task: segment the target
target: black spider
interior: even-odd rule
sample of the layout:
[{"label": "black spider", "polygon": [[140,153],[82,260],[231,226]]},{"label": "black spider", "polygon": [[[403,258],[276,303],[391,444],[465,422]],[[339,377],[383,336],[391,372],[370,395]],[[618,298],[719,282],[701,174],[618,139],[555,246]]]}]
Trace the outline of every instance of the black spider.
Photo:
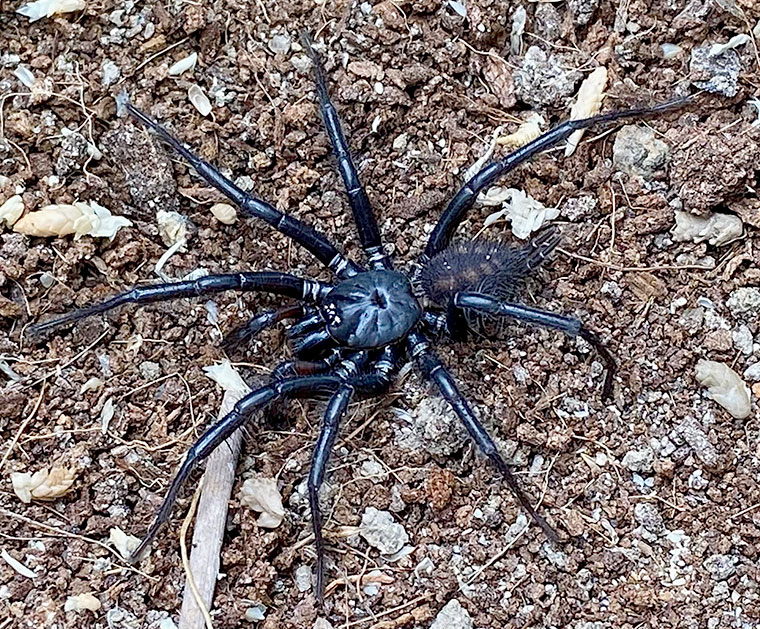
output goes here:
[{"label": "black spider", "polygon": [[487,433],[438,357],[431,351],[429,337],[444,334],[460,340],[473,325],[499,316],[540,325],[586,339],[597,349],[607,367],[602,397],[610,396],[615,365],[612,355],[580,320],[517,304],[521,280],[537,268],[560,242],[556,229],[544,230],[522,249],[482,240],[451,245],[450,239],[481,191],[531,157],[567,138],[574,131],[598,124],[662,113],[685,103],[681,100],[650,107],[612,112],[586,119],[567,121],[504,158],[485,166],[458,191],[434,228],[422,256],[419,282],[430,305],[424,308],[416,296],[410,278],[395,269],[383,246],[378,227],[350,156],[336,111],[329,97],[321,63],[307,37],[303,43],[313,62],[321,111],[367,260],[367,268],[348,259],[322,234],[247,193],[184,146],[156,122],[129,104],[128,113],[154,132],[189,163],[210,184],[222,192],[249,216],[261,219],[307,249],[339,278],[332,285],[279,272],[246,272],[205,276],[199,279],[134,288],[103,302],[33,326],[33,334],[128,303],[143,303],[203,295],[228,290],[268,292],[288,297],[300,303],[262,312],[228,337],[228,342],[237,343],[285,319],[298,320],[287,329],[296,358],[273,369],[271,382],[247,395],[192,446],[170,486],[155,519],[132,558],[139,558],[168,517],[181,487],[195,466],[246,422],[252,411],[282,396],[331,394],[312,460],[308,488],[317,556],[316,595],[321,602],[323,594],[325,553],[318,493],[343,415],[355,394],[376,396],[388,391],[396,367],[406,357],[415,360],[423,375],[437,386],[482,452],[495,464],[520,503],[551,540],[557,541],[556,533],[534,510]]}]

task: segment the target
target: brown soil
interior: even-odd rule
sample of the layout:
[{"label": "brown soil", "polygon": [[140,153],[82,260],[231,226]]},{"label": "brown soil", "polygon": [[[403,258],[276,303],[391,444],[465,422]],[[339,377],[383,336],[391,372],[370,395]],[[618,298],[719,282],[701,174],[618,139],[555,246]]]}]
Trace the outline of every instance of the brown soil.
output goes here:
[{"label": "brown soil", "polygon": [[[132,123],[117,117],[114,96],[123,91],[205,157],[236,177],[247,175],[257,194],[322,230],[358,260],[360,249],[315,105],[310,72],[294,70],[295,52],[272,54],[271,35],[308,28],[327,38],[326,64],[331,88],[385,238],[405,269],[419,254],[438,215],[499,124],[514,131],[513,116],[529,108],[514,99],[509,39],[515,3],[472,0],[465,21],[445,2],[328,3],[215,0],[207,3],[88,3],[85,11],[30,23],[5,3],[0,24],[0,203],[21,186],[27,211],[51,204],[91,199],[134,222],[114,239],[32,238],[0,232],[0,356],[22,380],[0,373],[0,453],[11,453],[1,471],[2,548],[39,575],[31,580],[0,561],[0,627],[167,627],[166,615],[177,619],[184,580],[177,539],[190,491],[155,544],[150,559],[132,569],[102,548],[113,526],[137,535],[145,530],[165,487],[192,438],[190,407],[199,428],[216,416],[222,394],[201,368],[222,358],[221,336],[272,299],[219,295],[218,328],[209,322],[203,299],[129,308],[81,323],[37,345],[23,340],[23,328],[41,316],[90,303],[154,277],[153,268],[167,247],[157,231],[156,209],[179,210],[193,222],[187,250],[171,257],[163,272],[177,279],[199,268],[215,271],[278,269],[327,280],[329,276],[309,255],[257,221],[222,226],[207,210],[220,198]],[[439,352],[517,466],[521,480],[565,541],[553,549],[533,526],[505,553],[503,540],[521,512],[491,467],[468,446],[452,457],[436,457],[399,446],[396,409],[410,409],[412,379],[396,386],[387,398],[353,405],[343,434],[374,418],[331,459],[329,529],[358,524],[366,508],[390,509],[408,533],[414,552],[388,564],[359,537],[334,542],[328,580],[378,568],[395,579],[371,595],[340,586],[320,613],[310,593],[300,593],[293,578],[297,566],[314,564],[310,544],[292,547],[311,532],[303,506],[289,508],[285,523],[271,532],[256,528],[256,514],[232,501],[214,610],[215,627],[251,627],[245,612],[260,603],[267,608],[258,626],[311,628],[320,615],[337,627],[428,627],[442,606],[455,597],[467,609],[476,628],[529,627],[753,627],[760,621],[760,509],[757,386],[750,419],[736,420],[708,398],[693,376],[699,357],[725,362],[741,373],[760,358],[758,313],[737,315],[725,305],[733,290],[759,284],[756,112],[746,101],[759,93],[756,42],[737,49],[743,68],[735,98],[704,97],[699,104],[649,123],[670,146],[673,168],[645,182],[617,176],[612,165],[613,134],[580,146],[570,159],[550,152],[505,179],[547,205],[590,194],[599,202],[573,221],[561,216],[567,254],[556,256],[529,295],[541,307],[577,315],[612,346],[621,363],[612,405],[600,402],[600,366],[587,347],[549,331],[516,329],[507,339],[439,346]],[[604,63],[610,75],[606,107],[660,101],[686,90],[691,47],[749,32],[760,17],[752,1],[603,2],[585,26],[572,21],[588,2],[557,4],[558,28],[533,20],[538,3],[528,3],[525,42],[560,54],[567,72]],[[309,401],[286,405],[253,422],[241,467],[242,474],[279,475],[285,504],[305,478],[323,404]],[[745,237],[727,246],[666,242],[674,218],[670,201],[693,182],[693,212],[734,211],[746,221]],[[72,489],[54,501],[23,504],[12,491],[10,473],[66,464],[78,473]],[[244,374],[254,383],[289,352],[280,329],[263,335],[244,356]],[[54,89],[31,97],[12,73],[19,61]],[[622,461],[627,452],[654,445],[654,462],[637,477]],[[212,97],[213,118],[201,118],[186,96],[195,81]],[[68,596],[92,592],[103,605],[98,611],[63,611]],[[87,160],[86,143],[61,136],[61,128],[77,129],[105,153],[101,160]],[[168,67],[194,50],[201,56],[195,70],[171,79]],[[737,351],[731,334],[743,323],[755,339],[750,355]],[[359,471],[365,460],[380,460],[393,474],[368,480]],[[489,208],[474,211],[460,233],[469,237],[479,231]],[[116,407],[106,435],[100,432],[100,411],[109,398]],[[662,59],[660,44],[679,43],[684,52],[670,61]],[[488,228],[491,238],[511,239],[508,224]],[[542,112],[554,123],[568,116],[563,107]],[[95,376],[104,384],[81,394],[82,385]],[[717,7],[744,7],[746,20]],[[119,78],[104,86],[113,63]],[[427,557],[435,568],[414,571]],[[553,33],[550,45],[532,35]]]}]

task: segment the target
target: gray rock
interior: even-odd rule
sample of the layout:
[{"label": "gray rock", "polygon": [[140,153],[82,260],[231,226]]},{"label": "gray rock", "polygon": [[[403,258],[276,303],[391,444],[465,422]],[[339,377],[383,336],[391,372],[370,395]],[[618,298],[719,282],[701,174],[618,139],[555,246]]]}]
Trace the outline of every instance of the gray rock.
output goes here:
[{"label": "gray rock", "polygon": [[421,399],[409,414],[412,424],[412,430],[421,447],[429,453],[435,456],[449,456],[460,450],[468,439],[468,434],[462,423],[444,399],[438,396],[432,395]]},{"label": "gray rock", "polygon": [[294,575],[296,586],[299,592],[305,592],[310,590],[312,585],[312,573],[311,568],[307,565],[300,565],[295,571]]},{"label": "gray rock", "polygon": [[599,5],[599,0],[568,0],[568,6],[573,16],[573,19],[576,25],[581,26],[588,24],[595,11],[596,11]]},{"label": "gray rock", "polygon": [[268,44],[269,49],[274,53],[281,53],[286,54],[290,51],[291,45],[291,39],[289,35],[285,33],[280,33],[272,36],[269,41]]},{"label": "gray rock", "polygon": [[746,325],[742,324],[732,330],[732,340],[737,350],[746,355],[749,355],[753,353],[753,337],[749,328]]},{"label": "gray rock", "polygon": [[619,130],[616,136],[613,147],[613,165],[617,170],[632,176],[639,176],[646,180],[652,179],[655,173],[667,165],[669,157],[669,146],[664,142],[656,138],[653,130],[644,126],[626,125]]},{"label": "gray rock", "polygon": [[106,59],[101,66],[101,83],[105,86],[113,85],[118,79],[120,75],[120,69],[113,61]]},{"label": "gray rock", "polygon": [[654,460],[654,452],[649,446],[645,446],[639,449],[627,452],[623,459],[622,463],[625,467],[634,472],[643,473],[651,472]]},{"label": "gray rock", "polygon": [[463,608],[457,599],[451,599],[441,610],[438,614],[429,629],[473,629],[473,622],[467,610]]},{"label": "gray rock", "polygon": [[736,572],[736,568],[737,558],[729,555],[716,554],[709,557],[703,562],[703,566],[714,580],[718,581],[727,579]]},{"label": "gray rock", "polygon": [[716,55],[710,53],[713,44],[706,44],[692,49],[690,65],[690,74],[694,85],[709,92],[721,94],[732,98],[738,91],[738,81],[741,70],[741,65],[739,57],[735,50],[730,49]]},{"label": "gray rock", "polygon": [[760,312],[760,289],[753,287],[742,287],[733,291],[727,300],[726,304],[734,316],[739,316],[746,314],[755,314]]},{"label": "gray rock", "polygon": [[581,76],[577,71],[562,68],[561,59],[556,55],[547,53],[537,46],[531,46],[526,53],[522,63],[514,72],[515,94],[523,102],[536,108],[565,106],[567,98],[572,95]]},{"label": "gray rock", "polygon": [[81,168],[88,156],[88,142],[86,138],[78,132],[70,132],[66,128],[65,134],[61,142],[61,149],[54,167],[55,173],[60,176],[66,176]]},{"label": "gray rock", "polygon": [[716,467],[719,461],[719,455],[716,449],[709,440],[707,436],[697,421],[693,418],[689,417],[682,422],[675,430],[691,448],[699,459],[707,466],[712,468]]},{"label": "gray rock", "polygon": [[634,509],[634,516],[637,522],[641,525],[648,531],[655,534],[661,534],[665,529],[663,519],[655,505],[649,502],[639,502]]},{"label": "gray rock", "polygon": [[313,629],[334,629],[332,624],[327,620],[323,618],[318,618],[313,625]]},{"label": "gray rock", "polygon": [[143,361],[138,368],[143,378],[150,381],[156,380],[161,374],[161,368],[159,364],[155,362],[149,361]]},{"label": "gray rock", "polygon": [[383,554],[388,555],[398,552],[408,543],[409,537],[403,526],[395,522],[390,512],[377,510],[373,507],[368,507],[363,515],[360,527],[360,535],[367,541],[369,545],[377,549]]},{"label": "gray rock", "polygon": [[[571,221],[577,221],[588,218],[594,211],[599,203],[593,195],[584,195],[577,197],[573,197],[567,200],[560,209],[560,213]],[[549,5],[539,5],[542,6],[551,6]]]},{"label": "gray rock", "polygon": [[539,37],[547,42],[557,41],[561,36],[561,29],[562,19],[559,12],[552,3],[539,3],[535,8],[534,28],[536,33]]},{"label": "gray rock", "polygon": [[743,375],[746,380],[753,381],[760,381],[760,361],[751,365],[745,370]]}]

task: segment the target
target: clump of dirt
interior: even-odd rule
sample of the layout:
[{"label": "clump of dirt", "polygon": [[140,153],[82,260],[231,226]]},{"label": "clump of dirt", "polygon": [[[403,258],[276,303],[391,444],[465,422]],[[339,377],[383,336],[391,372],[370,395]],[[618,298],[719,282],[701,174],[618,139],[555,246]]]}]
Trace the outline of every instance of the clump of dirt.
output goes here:
[{"label": "clump of dirt", "polygon": [[[205,3],[86,3],[84,10],[38,20],[6,12],[0,30],[0,203],[20,193],[27,212],[52,203],[92,200],[133,221],[112,240],[28,238],[1,226],[0,247],[0,506],[6,556],[0,563],[0,607],[9,627],[171,628],[177,622],[185,578],[176,537],[192,492],[186,491],[147,559],[131,567],[108,545],[110,528],[142,535],[186,449],[218,412],[222,394],[201,368],[223,358],[222,335],[279,300],[230,294],[122,309],[63,330],[38,343],[24,335],[27,324],[156,279],[155,267],[167,250],[156,224],[157,211],[179,211],[191,222],[186,244],[163,263],[162,276],[173,280],[205,273],[274,269],[325,280],[330,276],[311,256],[259,221],[217,222],[208,209],[222,198],[142,129],[117,114],[117,100],[125,94],[238,184],[323,232],[358,261],[361,250],[318,113],[310,69],[297,35],[302,28],[318,34],[331,91],[380,226],[401,268],[411,270],[446,202],[462,184],[462,173],[485,152],[497,127],[510,134],[533,112],[552,124],[567,118],[579,79],[599,64],[610,74],[603,110],[653,103],[696,92],[689,70],[691,50],[749,35],[730,50],[733,96],[700,96],[693,105],[635,125],[625,140],[630,151],[666,144],[656,168],[621,172],[614,158],[615,133],[589,131],[571,158],[547,152],[498,181],[560,210],[564,244],[523,298],[528,304],[579,317],[613,350],[619,360],[613,401],[599,400],[604,367],[587,343],[542,329],[508,326],[504,338],[437,344],[437,350],[562,542],[552,546],[527,519],[498,475],[468,442],[445,456],[408,440],[419,399],[437,394],[403,374],[388,396],[351,406],[328,472],[324,511],[329,539],[328,583],[340,578],[319,610],[304,574],[314,564],[305,481],[323,402],[307,400],[281,405],[251,420],[236,496],[244,474],[278,479],[287,514],[276,530],[258,529],[257,514],[232,500],[212,616],[216,627],[440,627],[449,616],[476,627],[750,627],[760,621],[757,566],[760,537],[758,425],[760,334],[757,312],[732,307],[760,283],[757,182],[757,6],[748,1],[512,3],[490,1],[327,3],[213,1]],[[696,383],[694,366],[703,358],[729,365],[752,389],[750,420],[733,419]],[[676,210],[735,213],[746,223],[743,237],[722,247],[670,238]],[[37,472],[61,463],[78,470],[73,487],[53,501],[24,503],[12,492],[11,472]],[[240,368],[254,386],[290,354],[283,329],[274,329],[243,349]],[[356,533],[368,508],[389,513],[410,540],[398,553],[384,557]],[[493,207],[473,210],[458,234],[474,238]],[[194,84],[209,97],[213,111],[203,118],[187,99]],[[169,76],[169,67],[196,51],[199,63],[179,76]],[[510,241],[509,224],[496,223],[481,236]]]}]

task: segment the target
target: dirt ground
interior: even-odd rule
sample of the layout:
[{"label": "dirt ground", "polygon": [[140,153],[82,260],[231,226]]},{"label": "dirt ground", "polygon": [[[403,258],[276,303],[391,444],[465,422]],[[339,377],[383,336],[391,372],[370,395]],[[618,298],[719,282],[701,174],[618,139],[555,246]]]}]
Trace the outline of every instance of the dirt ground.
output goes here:
[{"label": "dirt ground", "polygon": [[[177,211],[190,219],[187,248],[171,256],[162,271],[173,280],[193,272],[276,269],[327,280],[329,276],[310,255],[258,222],[219,223],[208,209],[221,198],[133,123],[117,116],[115,96],[122,92],[245,187],[323,231],[358,260],[358,241],[317,113],[309,67],[297,43],[300,29],[318,31],[331,89],[384,236],[404,269],[411,269],[443,207],[500,125],[506,134],[532,109],[552,124],[565,119],[582,77],[599,64],[610,73],[604,109],[658,102],[697,91],[689,68],[693,48],[751,35],[729,52],[740,65],[736,86],[646,123],[668,156],[644,172],[620,174],[613,160],[617,134],[591,130],[574,155],[544,154],[502,181],[559,210],[565,243],[524,298],[542,307],[578,316],[612,348],[620,362],[612,401],[601,402],[602,365],[586,345],[545,330],[513,328],[504,339],[438,345],[439,351],[562,540],[554,547],[524,517],[493,468],[467,444],[449,456],[410,446],[401,429],[431,392],[410,375],[383,399],[353,404],[328,472],[329,531],[359,524],[368,507],[390,511],[409,536],[410,552],[390,562],[357,535],[331,541],[327,581],[379,570],[393,582],[371,587],[339,586],[319,611],[311,592],[298,590],[297,569],[314,564],[310,527],[302,490],[323,404],[305,401],[280,406],[252,421],[232,499],[213,614],[214,627],[429,628],[443,606],[456,598],[472,620],[436,621],[441,627],[714,628],[760,626],[760,426],[755,379],[750,417],[737,419],[708,397],[694,375],[701,357],[728,364],[740,375],[760,360],[760,326],[751,290],[759,284],[758,118],[758,9],[751,0],[504,2],[474,0],[461,4],[428,0],[353,3],[287,0],[120,3],[89,1],[84,10],[31,23],[4,1],[0,24],[0,203],[18,192],[28,212],[49,204],[92,200],[133,222],[114,238],[29,238],[3,226],[0,236],[0,547],[37,576],[24,576],[5,559],[0,562],[0,627],[175,627],[185,579],[177,537],[193,491],[186,491],[146,561],[132,567],[107,550],[112,527],[139,536],[145,531],[178,463],[199,429],[217,415],[223,394],[201,369],[223,358],[221,336],[274,299],[226,294],[204,299],[125,308],[63,330],[39,345],[23,339],[24,328],[44,315],[91,303],[139,283],[156,281],[154,267],[168,247],[155,222],[157,209]],[[677,208],[703,217],[716,210],[743,219],[744,235],[728,244],[677,242],[669,235]],[[244,477],[277,475],[287,512],[282,526],[264,531],[237,498]],[[11,474],[60,466],[74,470],[74,484],[56,500],[23,503],[12,489]],[[279,328],[264,334],[235,361],[252,384],[290,353]],[[187,100],[190,85],[201,85],[214,107],[205,118]],[[492,208],[479,208],[459,231],[464,239],[478,233]],[[65,610],[69,597],[87,592],[99,600],[98,610]],[[528,59],[556,60],[556,76],[530,74]],[[196,67],[172,78],[168,67],[195,51]],[[526,11],[525,33],[512,45],[513,22],[521,5]],[[512,240],[508,222],[487,228],[485,237]],[[33,73],[32,92],[13,74],[21,64]],[[101,430],[105,403],[115,408],[106,433]]]}]

